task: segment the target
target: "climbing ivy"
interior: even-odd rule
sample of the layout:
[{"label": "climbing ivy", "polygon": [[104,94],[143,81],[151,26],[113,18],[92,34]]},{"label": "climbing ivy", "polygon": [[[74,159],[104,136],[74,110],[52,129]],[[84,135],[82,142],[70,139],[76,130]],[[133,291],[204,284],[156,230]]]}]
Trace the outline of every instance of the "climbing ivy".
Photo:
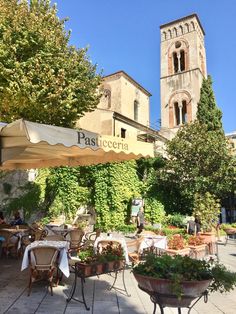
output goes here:
[{"label": "climbing ivy", "polygon": [[140,196],[141,188],[142,184],[139,179],[137,173],[137,166],[135,161],[129,161],[120,163],[95,166],[93,174],[95,183],[94,187],[93,200],[98,216],[97,222],[98,226],[105,230],[114,229],[123,225],[129,220],[129,212],[130,200],[134,197]]},{"label": "climbing ivy", "polygon": [[81,186],[79,181],[80,175],[80,171],[81,167],[59,167],[50,169],[50,175],[47,179],[47,187],[45,196],[45,200],[47,205],[48,215],[54,217],[55,217],[63,213],[69,221],[74,217],[74,216],[78,208],[82,205],[87,204],[90,200],[90,192],[89,188],[85,186]]}]

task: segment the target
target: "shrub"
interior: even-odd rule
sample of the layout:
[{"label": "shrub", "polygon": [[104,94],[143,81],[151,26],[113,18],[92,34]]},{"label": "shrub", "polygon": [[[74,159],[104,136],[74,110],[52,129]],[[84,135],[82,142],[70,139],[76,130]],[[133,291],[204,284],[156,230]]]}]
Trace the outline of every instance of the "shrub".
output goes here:
[{"label": "shrub", "polygon": [[165,222],[169,225],[170,225],[181,228],[185,226],[185,221],[184,223],[185,218],[186,217],[178,213],[173,213],[175,214],[169,215],[167,217],[167,221]]}]

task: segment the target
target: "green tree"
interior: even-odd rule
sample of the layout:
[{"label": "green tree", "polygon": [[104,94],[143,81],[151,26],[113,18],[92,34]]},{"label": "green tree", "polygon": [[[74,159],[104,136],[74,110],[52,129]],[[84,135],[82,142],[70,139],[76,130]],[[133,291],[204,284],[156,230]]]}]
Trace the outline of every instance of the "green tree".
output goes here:
[{"label": "green tree", "polygon": [[208,131],[208,125],[195,122],[184,126],[179,130],[175,138],[168,142],[167,147],[168,159],[164,168],[159,171],[157,183],[164,193],[168,192],[169,201],[172,202],[172,211],[181,212],[191,212],[194,201],[194,195],[197,193],[204,195],[207,191],[214,195],[218,198],[222,198],[225,194],[233,190],[235,183],[236,172],[235,159],[233,158],[228,144],[223,133],[220,132]]},{"label": "green tree", "polygon": [[221,123],[222,114],[221,110],[217,107],[215,98],[214,93],[212,87],[212,80],[210,75],[208,75],[207,79],[203,79],[202,85],[200,93],[200,99],[198,105],[197,118],[200,123],[200,124],[204,124],[208,126],[208,131],[222,131],[222,121]]},{"label": "green tree", "polygon": [[218,222],[218,217],[220,213],[220,201],[213,195],[208,192],[205,192],[207,193],[201,195],[201,194],[196,193],[194,201],[194,207],[193,211],[194,215],[200,218],[201,224],[202,227],[204,231],[212,231],[212,227],[216,226]]},{"label": "green tree", "polygon": [[56,6],[51,6],[50,0],[0,0],[0,119],[8,123],[21,117],[32,121],[68,127],[74,126],[76,121],[86,112],[92,110],[97,106],[100,97],[98,89],[101,79],[96,73],[96,68],[89,60],[86,49],[78,49],[73,46],[69,45],[70,34],[65,31],[65,20],[58,19]]}]

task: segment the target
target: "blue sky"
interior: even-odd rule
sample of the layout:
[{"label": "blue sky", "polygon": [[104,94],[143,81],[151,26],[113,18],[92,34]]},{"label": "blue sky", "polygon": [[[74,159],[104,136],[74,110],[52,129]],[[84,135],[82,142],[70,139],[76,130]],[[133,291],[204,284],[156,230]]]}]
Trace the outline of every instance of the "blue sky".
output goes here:
[{"label": "blue sky", "polygon": [[160,117],[160,33],[159,26],[174,20],[193,13],[197,14],[206,33],[205,40],[207,59],[207,69],[213,80],[213,88],[215,93],[217,104],[223,112],[223,124],[225,132],[231,132],[236,130],[236,102],[234,96],[236,89],[236,35],[235,26],[236,0],[115,0],[60,0],[51,2],[57,2],[59,18],[68,17],[70,21],[66,22],[66,28],[72,30],[70,43],[78,47],[89,47],[88,54],[93,63],[98,65],[98,71],[103,70],[103,76],[120,70],[124,70],[152,94],[150,101],[151,117],[151,123],[154,127]]}]

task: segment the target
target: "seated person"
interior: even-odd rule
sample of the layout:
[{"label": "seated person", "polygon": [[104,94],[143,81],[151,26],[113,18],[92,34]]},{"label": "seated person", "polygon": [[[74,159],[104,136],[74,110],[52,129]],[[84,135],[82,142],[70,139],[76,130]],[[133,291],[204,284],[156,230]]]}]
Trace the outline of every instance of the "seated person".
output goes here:
[{"label": "seated person", "polygon": [[3,212],[1,210],[0,213],[0,224],[6,224],[6,222],[4,218]]},{"label": "seated person", "polygon": [[20,216],[20,214],[19,211],[15,212],[14,217],[14,218],[11,222],[11,224],[10,222],[11,226],[21,225],[24,224],[23,220]]}]

